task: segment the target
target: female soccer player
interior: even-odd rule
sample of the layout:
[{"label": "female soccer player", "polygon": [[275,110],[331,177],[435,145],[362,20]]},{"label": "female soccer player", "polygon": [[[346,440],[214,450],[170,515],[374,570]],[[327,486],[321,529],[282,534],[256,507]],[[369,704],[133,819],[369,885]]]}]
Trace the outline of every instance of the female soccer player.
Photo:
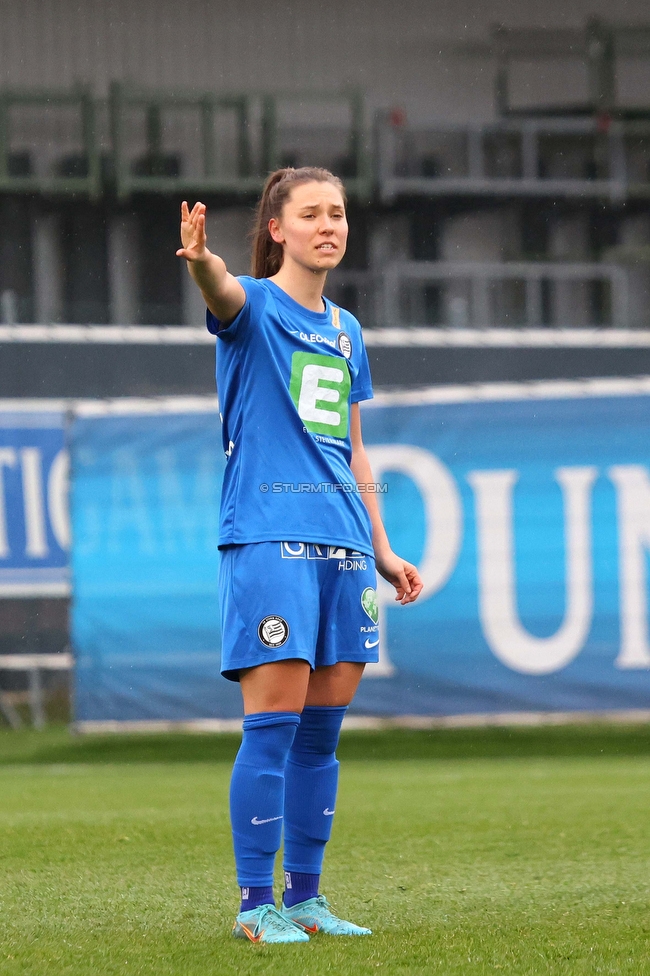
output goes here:
[{"label": "female soccer player", "polygon": [[[319,879],[336,803],[338,768],[335,752],[344,714],[357,689],[365,663],[377,661],[378,629],[375,568],[396,588],[396,601],[413,603],[423,587],[415,567],[392,552],[379,513],[370,466],[362,443],[359,401],[373,397],[368,362],[358,320],[323,297],[327,272],[337,266],[345,253],[348,230],[343,185],[324,168],[279,169],[268,178],[258,207],[253,246],[252,276],[232,277],[222,260],[206,248],[205,205],[182,203],[180,255],[206,301],[208,329],[217,335],[217,377],[226,465],[221,506],[220,543],[222,554],[219,583],[223,638],[222,674],[240,683],[244,705],[243,740],[233,768],[230,797],[234,852],[242,902],[232,933],[255,942],[297,942],[320,930],[333,935],[367,935],[371,931],[338,918],[319,891]],[[273,870],[284,824],[285,891],[279,912],[273,898]]]}]

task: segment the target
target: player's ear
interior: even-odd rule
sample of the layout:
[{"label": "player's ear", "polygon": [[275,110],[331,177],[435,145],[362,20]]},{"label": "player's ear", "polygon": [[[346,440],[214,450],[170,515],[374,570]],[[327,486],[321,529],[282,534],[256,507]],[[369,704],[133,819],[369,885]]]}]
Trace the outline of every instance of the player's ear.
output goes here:
[{"label": "player's ear", "polygon": [[286,241],[280,228],[279,221],[273,216],[269,221],[268,227],[269,233],[273,241],[277,243],[282,244]]}]

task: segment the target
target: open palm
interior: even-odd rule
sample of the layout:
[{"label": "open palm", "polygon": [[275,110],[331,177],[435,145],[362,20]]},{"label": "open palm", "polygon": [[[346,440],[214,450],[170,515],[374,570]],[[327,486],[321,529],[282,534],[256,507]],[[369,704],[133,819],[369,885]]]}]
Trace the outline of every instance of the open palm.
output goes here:
[{"label": "open palm", "polygon": [[190,261],[200,260],[205,256],[206,248],[206,237],[205,222],[206,206],[200,202],[196,203],[190,212],[186,201],[182,201],[181,210],[181,221],[180,234],[183,247],[176,251],[177,257],[183,257]]}]

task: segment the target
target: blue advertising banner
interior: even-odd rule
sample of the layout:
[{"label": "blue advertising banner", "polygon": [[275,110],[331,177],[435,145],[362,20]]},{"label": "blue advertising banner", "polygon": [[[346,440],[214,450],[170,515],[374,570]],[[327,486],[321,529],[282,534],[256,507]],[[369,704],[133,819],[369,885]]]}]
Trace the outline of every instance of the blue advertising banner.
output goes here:
[{"label": "blue advertising banner", "polygon": [[[632,380],[612,391],[612,384],[557,384],[477,390],[459,388],[381,397],[363,409],[364,436],[376,481],[387,488],[378,495],[394,550],[418,564],[424,583],[423,595],[414,606],[395,606],[388,585],[379,586],[381,658],[362,682],[352,711],[377,715],[430,715],[641,708],[650,707],[650,639],[648,629],[648,550],[650,546],[650,399]],[[167,414],[78,418],[73,425],[74,641],[77,651],[77,719],[82,721],[229,717],[241,714],[237,687],[219,677],[217,510],[222,462],[216,412]]]},{"label": "blue advertising banner", "polygon": [[69,542],[68,499],[68,455],[64,443],[64,412],[60,409],[37,409],[18,403],[0,407],[0,597],[65,596],[69,594],[68,554]]},{"label": "blue advertising banner", "polygon": [[389,679],[362,685],[355,705],[362,710],[386,713],[446,714],[646,708],[650,705],[650,644],[648,639],[647,550],[650,545],[650,396],[588,397],[466,402],[369,409],[364,414],[364,431],[377,481],[386,476],[385,519],[394,548],[419,565],[426,589],[414,607],[390,609],[390,595],[383,589],[386,639],[382,666]]},{"label": "blue advertising banner", "polygon": [[218,552],[218,510],[221,479],[225,460],[220,450],[220,422],[215,408],[198,413],[78,417],[71,429],[72,477],[71,508],[74,533],[72,637],[76,655],[76,720],[178,720],[209,717],[233,717],[241,714],[239,689],[219,676],[220,635],[217,592]]}]

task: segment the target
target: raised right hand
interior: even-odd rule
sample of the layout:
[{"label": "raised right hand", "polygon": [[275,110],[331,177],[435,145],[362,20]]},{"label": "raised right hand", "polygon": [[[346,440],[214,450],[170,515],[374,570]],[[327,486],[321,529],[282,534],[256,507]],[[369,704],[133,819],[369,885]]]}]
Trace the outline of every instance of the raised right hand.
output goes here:
[{"label": "raised right hand", "polygon": [[207,240],[205,226],[206,205],[197,202],[190,213],[187,201],[183,201],[181,207],[181,220],[180,235],[183,246],[176,251],[176,256],[184,258],[189,261],[202,261],[208,253],[206,245]]},{"label": "raised right hand", "polygon": [[206,304],[215,317],[222,323],[227,323],[234,319],[246,302],[246,293],[241,283],[229,273],[222,258],[210,252],[206,246],[205,220],[206,206],[198,201],[189,212],[187,201],[183,201],[181,208],[181,238],[183,246],[176,251],[176,255],[186,259],[189,273],[201,291]]}]

